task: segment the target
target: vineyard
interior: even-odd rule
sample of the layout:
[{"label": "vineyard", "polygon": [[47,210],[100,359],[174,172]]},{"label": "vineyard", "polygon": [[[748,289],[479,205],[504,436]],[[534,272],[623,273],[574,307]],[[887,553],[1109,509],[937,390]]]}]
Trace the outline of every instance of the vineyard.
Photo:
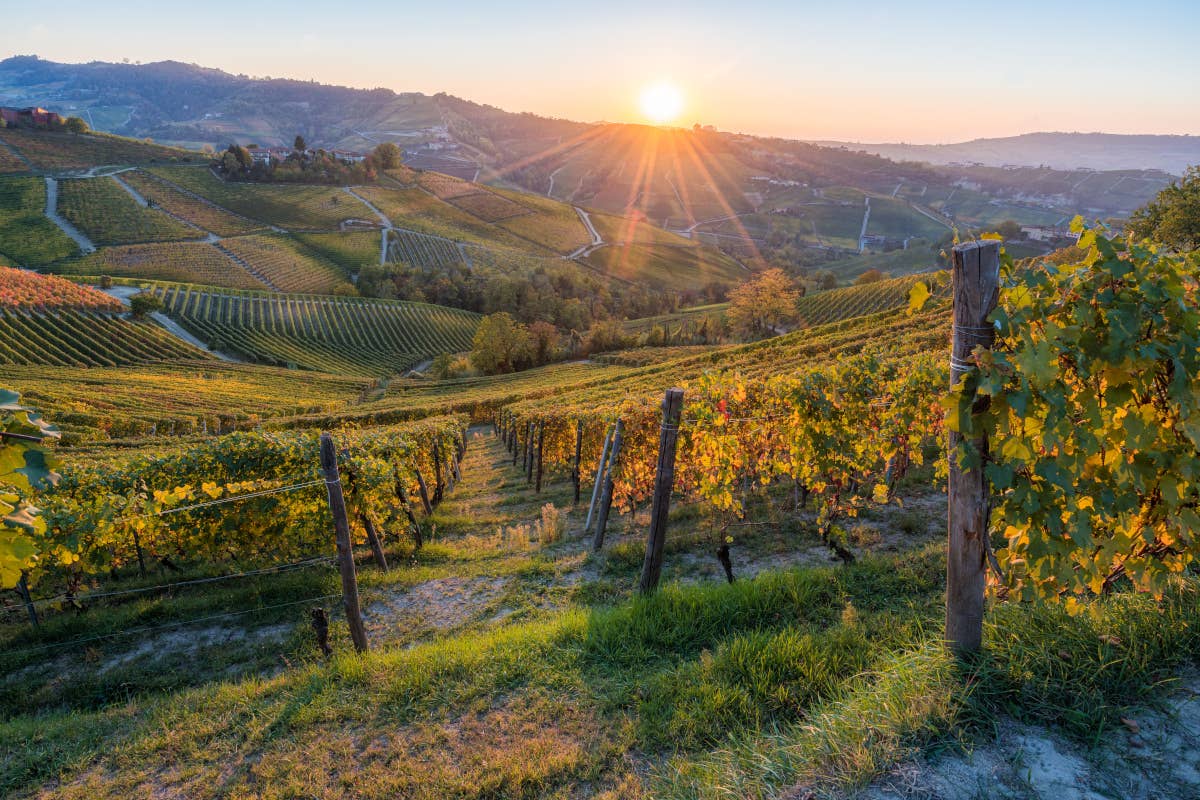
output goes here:
[{"label": "vineyard", "polygon": [[418,187],[395,189],[376,187],[361,187],[355,190],[386,215],[393,225],[415,232],[485,246],[503,246],[528,249],[530,244],[496,225],[492,225],[445,202]]},{"label": "vineyard", "polygon": [[332,294],[352,289],[346,274],[338,266],[294,241],[291,237],[277,234],[268,234],[224,239],[219,246],[246,265],[253,275],[277,291],[295,293]]},{"label": "vineyard", "polygon": [[469,350],[478,317],[468,312],[415,303],[342,299],[256,293],[220,293],[200,287],[172,286],[155,288],[171,316],[216,350],[229,351],[261,363],[350,375],[383,377],[404,371],[423,360],[442,352]]},{"label": "vineyard", "polygon": [[194,161],[204,160],[204,156],[196,153],[127,138],[102,134],[89,134],[79,135],[63,132],[29,131],[16,128],[0,129],[0,141],[25,156],[37,170],[83,170],[100,165],[132,165]]},{"label": "vineyard", "polygon": [[67,309],[116,312],[122,311],[123,307],[120,302],[102,292],[59,278],[5,267],[0,269],[0,309],[26,311],[41,311]]},{"label": "vineyard", "polygon": [[356,273],[363,268],[378,264],[380,260],[381,242],[381,233],[376,231],[360,231],[356,232],[322,233],[299,233],[294,236],[309,249],[337,265],[347,273]]},{"label": "vineyard", "polygon": [[39,178],[0,178],[0,253],[15,265],[35,267],[76,254],[76,244],[45,216],[46,196],[45,182]]},{"label": "vineyard", "polygon": [[[425,269],[437,269],[464,263],[463,254],[458,243],[441,237],[399,229],[391,229],[388,234],[388,257],[390,261],[408,264]],[[473,253],[478,248],[472,248]]]},{"label": "vineyard", "polygon": [[800,325],[814,326],[903,307],[908,303],[910,289],[918,282],[931,282],[935,293],[943,297],[950,291],[947,273],[928,273],[924,275],[908,276],[883,280],[862,285],[813,293],[802,298],[798,304]]},{"label": "vineyard", "polygon": [[164,179],[220,207],[243,217],[290,230],[311,231],[334,231],[350,220],[374,222],[375,215],[353,196],[337,188],[300,185],[278,185],[222,181],[207,168],[177,167],[153,167],[148,170],[152,175]]},{"label": "vineyard", "polygon": [[152,204],[204,230],[223,237],[243,235],[263,230],[264,226],[247,218],[238,216],[173,185],[168,181],[141,170],[122,173],[121,178],[137,191]]},{"label": "vineyard", "polygon": [[58,183],[58,212],[97,244],[109,245],[203,238],[204,233],[185,225],[158,210],[141,206],[114,180],[109,178],[63,180]]},{"label": "vineyard", "polygon": [[42,313],[23,312],[0,308],[0,363],[8,365],[36,365],[60,367],[110,367],[150,363],[172,359],[205,359],[208,355],[188,345],[151,323],[134,322],[106,314],[86,311],[65,310]]},{"label": "vineyard", "polygon": [[193,283],[239,289],[264,289],[268,287],[225,253],[212,244],[194,241],[141,244],[100,248],[94,252],[78,258],[57,263],[51,267],[56,273],[92,277],[105,276]]},{"label": "vineyard", "polygon": [[[999,246],[978,242],[956,249],[953,303],[933,276],[834,295],[809,313],[834,321],[754,344],[671,350],[642,368],[567,363],[509,376],[428,382],[400,377],[342,404],[285,417],[288,391],[309,376],[278,370],[264,422],[302,429],[209,436],[119,458],[96,447],[37,495],[42,527],[4,630],[0,702],[18,711],[0,729],[6,753],[4,791],[118,798],[169,789],[187,796],[272,790],[295,796],[431,797],[551,796],[575,785],[607,798],[777,797],[858,790],[926,748],[952,750],[1011,726],[1031,751],[1078,754],[1099,739],[1122,781],[1160,719],[1136,704],[1200,654],[1193,547],[1200,358],[1197,259],[1085,234],[1079,263],[1067,267],[1005,264],[994,310],[962,301],[971,256],[979,284],[1000,280]],[[160,286],[176,317],[199,314],[226,331],[269,321],[295,339],[328,332],[317,313],[376,335],[386,329],[379,314],[353,326],[348,316],[418,306]],[[967,475],[991,498],[992,550],[967,561],[988,578],[978,661],[958,660],[946,647],[954,588],[955,497]],[[1192,797],[1195,779],[1172,773],[1169,796]],[[221,386],[255,369],[217,366]],[[1037,763],[1003,773],[1015,787]],[[315,429],[336,430],[322,455]],[[314,372],[314,393],[338,388]],[[229,753],[246,763],[230,774]]]},{"label": "vineyard", "polygon": [[[113,369],[94,366],[86,368],[57,367],[51,372],[42,367],[5,365],[6,380],[61,427],[64,445],[71,445],[75,454],[80,443],[112,440],[151,439],[161,443],[167,437],[219,434],[245,428],[255,428],[276,419],[332,411],[357,402],[372,386],[371,380],[208,360],[190,360],[140,364]],[[128,458],[129,449],[124,445],[111,451],[114,458]]]}]

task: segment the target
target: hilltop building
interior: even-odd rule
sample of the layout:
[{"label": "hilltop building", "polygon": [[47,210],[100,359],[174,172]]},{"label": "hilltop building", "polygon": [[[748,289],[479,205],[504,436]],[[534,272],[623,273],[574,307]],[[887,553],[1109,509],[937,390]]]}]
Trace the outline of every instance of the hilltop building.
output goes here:
[{"label": "hilltop building", "polygon": [[0,118],[8,125],[14,127],[54,127],[61,126],[65,121],[63,117],[57,113],[38,107],[16,108],[0,107]]}]

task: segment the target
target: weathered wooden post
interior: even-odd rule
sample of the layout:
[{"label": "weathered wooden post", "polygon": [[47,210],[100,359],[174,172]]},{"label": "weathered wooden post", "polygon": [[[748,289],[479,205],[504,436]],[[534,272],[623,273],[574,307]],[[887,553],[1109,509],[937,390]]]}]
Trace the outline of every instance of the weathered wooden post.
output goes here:
[{"label": "weathered wooden post", "polygon": [[622,442],[622,422],[618,419],[615,424],[610,454],[603,482],[603,487],[598,512],[596,530],[593,545],[594,550],[599,552],[603,546],[608,518],[612,502],[614,489],[614,471],[619,462],[620,453]]},{"label": "weathered wooden post", "polygon": [[351,544],[350,533],[345,503],[338,471],[337,457],[332,438],[327,432],[320,435],[320,462],[327,489],[328,499],[334,523],[339,565],[343,588],[343,603],[352,640],[357,651],[362,652],[367,649],[367,642],[360,609],[355,566]]},{"label": "weathered wooden post", "polygon": [[514,424],[511,436],[512,438],[512,445],[511,449],[512,457],[511,464],[514,468],[517,464],[519,448],[519,439],[520,437],[517,426],[514,419]]},{"label": "weathered wooden post", "polygon": [[[964,470],[958,465],[954,450],[963,442],[963,435],[951,428],[949,435],[947,593],[946,600],[946,641],[953,651],[962,654],[978,651],[981,647],[986,579],[986,544],[984,538],[989,535],[988,505],[988,485],[981,465],[972,470]],[[1000,243],[992,239],[956,246],[953,251],[953,341],[950,364],[950,386],[956,385],[965,373],[975,368],[972,353],[977,346],[990,350],[994,337],[994,329],[987,318],[997,304],[999,291]],[[988,442],[985,432],[970,440],[969,446],[986,455]],[[974,407],[972,414],[984,410]]]},{"label": "weathered wooden post", "polygon": [[586,533],[590,528],[600,494],[611,441],[614,432],[610,429],[606,431],[598,464],[593,486],[593,491],[583,532]]},{"label": "weathered wooden post", "polygon": [[[384,571],[388,571],[388,566],[381,542],[381,538],[372,518],[362,507],[359,493],[358,476],[351,466],[347,464],[346,471],[347,481],[350,489],[350,493],[355,500],[360,523],[364,528],[373,557],[377,566]],[[348,455],[348,451],[344,451],[344,455]]]},{"label": "weathered wooden post", "polygon": [[572,474],[574,504],[577,506],[580,500],[581,486],[581,463],[583,428],[583,421],[577,419],[576,428],[574,456]]},{"label": "weathered wooden post", "polygon": [[660,443],[651,513],[651,523],[643,569],[639,584],[639,591],[644,594],[652,592],[656,589],[660,578],[672,487],[674,478],[676,449],[683,404],[683,389],[674,388],[667,390],[663,403],[663,415],[660,433]]},{"label": "weathered wooden post", "polygon": [[545,422],[539,423],[536,448],[535,489],[535,493],[540,493],[542,488],[543,468],[543,454],[544,434]]}]

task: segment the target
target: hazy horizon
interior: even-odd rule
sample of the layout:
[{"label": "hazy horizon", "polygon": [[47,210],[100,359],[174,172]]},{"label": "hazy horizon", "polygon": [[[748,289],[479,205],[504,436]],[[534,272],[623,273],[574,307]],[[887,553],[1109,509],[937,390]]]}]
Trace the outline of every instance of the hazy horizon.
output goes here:
[{"label": "hazy horizon", "polygon": [[[1148,0],[1133,17],[1113,0],[1093,3],[1082,17],[1072,3],[1019,1],[988,9],[925,1],[900,10],[876,0],[864,0],[854,15],[800,4],[751,3],[735,11],[704,2],[645,10],[633,3],[610,4],[603,13],[536,2],[498,8],[470,0],[450,19],[431,8],[399,9],[368,1],[333,13],[306,0],[241,8],[228,0],[215,0],[202,18],[182,9],[146,6],[126,0],[101,7],[67,0],[51,24],[35,6],[10,10],[12,36],[0,57],[28,54],[67,63],[183,61],[238,74],[430,94],[444,92],[511,111],[583,121],[650,122],[638,101],[647,86],[664,82],[678,86],[683,106],[674,125],[711,124],[723,130],[787,138],[872,143],[943,144],[1045,131],[1162,135],[1200,134],[1200,81],[1179,81],[1179,74],[1200,74],[1200,53],[1190,46],[1190,32],[1200,26],[1200,9],[1180,0]],[[1105,102],[1075,102],[1091,89]],[[1101,44],[1108,55],[1098,62],[1093,55]]]}]

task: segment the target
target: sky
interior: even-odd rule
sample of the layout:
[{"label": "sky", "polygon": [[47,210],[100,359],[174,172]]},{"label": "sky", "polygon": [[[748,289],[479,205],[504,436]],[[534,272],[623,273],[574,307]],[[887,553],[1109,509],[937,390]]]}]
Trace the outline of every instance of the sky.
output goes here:
[{"label": "sky", "polygon": [[5,35],[0,41],[0,57],[25,53],[64,62],[177,60],[249,75],[293,78],[359,87],[450,94],[506,109],[585,121],[647,122],[638,100],[646,86],[670,82],[684,95],[679,124],[711,124],[723,130],[796,138],[875,142],[942,143],[1044,130],[1200,134],[1200,0],[943,2],[936,0],[743,2],[612,0],[603,3],[463,0],[452,3],[349,0],[341,3],[136,0],[57,0],[53,5],[5,0]]}]

